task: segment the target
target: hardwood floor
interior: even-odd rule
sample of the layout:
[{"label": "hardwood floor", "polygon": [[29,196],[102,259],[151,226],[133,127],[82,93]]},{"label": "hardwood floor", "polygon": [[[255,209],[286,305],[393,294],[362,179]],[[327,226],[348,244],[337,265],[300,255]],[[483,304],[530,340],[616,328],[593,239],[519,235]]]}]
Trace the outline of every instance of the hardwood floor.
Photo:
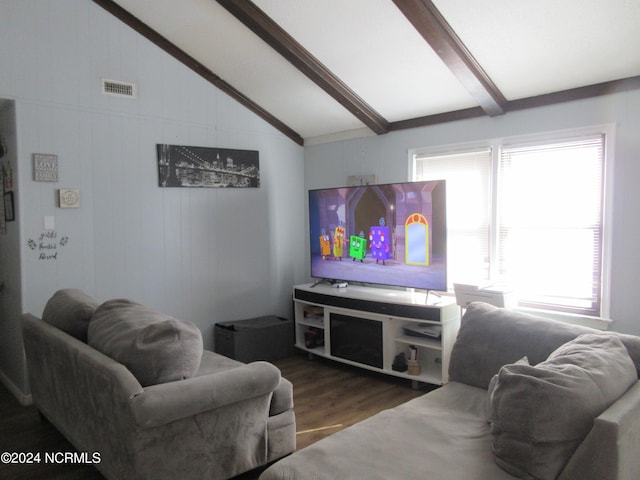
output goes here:
[{"label": "hardwood floor", "polygon": [[[410,381],[387,376],[318,358],[311,360],[304,354],[300,353],[285,359],[273,362],[294,385],[294,398],[297,426],[297,448],[300,449],[383,410],[391,408],[423,394],[433,387],[426,386],[420,390],[412,390]],[[41,418],[34,406],[22,407],[4,387],[0,386],[0,452],[20,452],[29,453],[73,452],[73,448],[53,426]],[[42,464],[20,465],[0,463],[0,479],[23,480],[41,479],[64,480],[104,480],[102,476],[90,465],[66,464]],[[262,469],[239,476],[234,480],[256,480]]]},{"label": "hardwood floor", "polygon": [[386,376],[366,370],[318,358],[311,361],[301,354],[274,363],[280,368],[284,376],[294,384],[294,398],[297,427],[297,448],[301,449],[333,433],[363,420],[381,411],[398,405],[423,394],[432,387],[419,390],[412,389],[410,380]]}]

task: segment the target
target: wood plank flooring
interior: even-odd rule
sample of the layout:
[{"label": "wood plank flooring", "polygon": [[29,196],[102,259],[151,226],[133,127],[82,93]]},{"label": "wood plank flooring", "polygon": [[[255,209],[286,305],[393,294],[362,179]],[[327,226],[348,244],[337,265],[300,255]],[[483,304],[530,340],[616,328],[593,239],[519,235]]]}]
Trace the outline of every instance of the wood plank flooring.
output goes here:
[{"label": "wood plank flooring", "polygon": [[[419,390],[412,389],[410,381],[387,376],[318,358],[311,360],[305,354],[299,353],[285,359],[273,362],[294,385],[294,399],[297,424],[297,448],[300,449],[383,410],[391,408],[423,394],[431,388],[427,386]],[[53,426],[41,419],[34,406],[22,407],[4,387],[0,386],[0,451],[21,452],[73,452],[73,448]],[[7,465],[0,463],[0,479],[23,480],[41,479],[64,480],[104,480],[103,476],[90,465],[62,464]],[[262,469],[238,476],[235,480],[256,480]]]},{"label": "wood plank flooring", "polygon": [[394,407],[411,399],[424,394],[427,390],[413,390],[409,380],[386,376],[366,370],[319,358],[311,361],[300,354],[274,363],[281,369],[284,376],[294,384],[294,398],[297,427],[297,448],[301,449],[333,433],[363,420],[383,410]]}]

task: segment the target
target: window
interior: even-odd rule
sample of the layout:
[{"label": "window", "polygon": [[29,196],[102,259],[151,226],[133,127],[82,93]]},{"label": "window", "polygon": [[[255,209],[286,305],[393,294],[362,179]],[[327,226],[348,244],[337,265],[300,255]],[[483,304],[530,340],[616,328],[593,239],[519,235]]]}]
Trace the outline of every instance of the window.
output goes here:
[{"label": "window", "polygon": [[603,314],[605,258],[604,211],[606,139],[604,132],[535,142],[495,141],[483,147],[442,154],[416,150],[412,155],[413,179],[447,179],[448,277],[452,283],[487,281],[516,288],[522,306],[599,316]]},{"label": "window", "polygon": [[491,174],[491,148],[480,149],[445,155],[415,157],[414,180],[446,180],[447,210],[447,279],[459,283],[490,278],[489,269],[489,261]]}]

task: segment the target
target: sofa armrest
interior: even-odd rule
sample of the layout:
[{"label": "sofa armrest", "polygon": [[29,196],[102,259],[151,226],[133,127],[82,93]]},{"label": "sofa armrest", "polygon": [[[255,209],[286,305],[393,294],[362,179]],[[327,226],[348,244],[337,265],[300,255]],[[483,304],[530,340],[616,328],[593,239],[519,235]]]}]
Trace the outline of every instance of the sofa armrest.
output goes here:
[{"label": "sofa armrest", "polygon": [[[138,426],[147,428],[167,424],[174,421],[242,401],[262,396],[270,396],[280,383],[280,371],[272,364],[265,362],[255,362],[232,369],[184,380],[155,385],[145,388],[144,392],[131,399],[132,410]],[[267,400],[265,406],[265,419],[269,408]]]},{"label": "sofa armrest", "polygon": [[640,463],[637,459],[640,455],[640,381],[638,381],[613,404],[596,419],[592,429],[565,467],[557,480],[567,480],[579,478],[583,480],[635,480],[640,478]]}]

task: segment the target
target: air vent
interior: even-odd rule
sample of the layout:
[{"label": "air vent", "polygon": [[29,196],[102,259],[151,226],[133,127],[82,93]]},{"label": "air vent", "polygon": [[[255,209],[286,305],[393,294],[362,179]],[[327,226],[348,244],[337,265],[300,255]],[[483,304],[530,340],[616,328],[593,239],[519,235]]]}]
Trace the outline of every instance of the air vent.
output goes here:
[{"label": "air vent", "polygon": [[135,84],[119,81],[112,80],[102,79],[102,93],[106,95],[119,96],[117,97],[136,98],[136,91]]}]

